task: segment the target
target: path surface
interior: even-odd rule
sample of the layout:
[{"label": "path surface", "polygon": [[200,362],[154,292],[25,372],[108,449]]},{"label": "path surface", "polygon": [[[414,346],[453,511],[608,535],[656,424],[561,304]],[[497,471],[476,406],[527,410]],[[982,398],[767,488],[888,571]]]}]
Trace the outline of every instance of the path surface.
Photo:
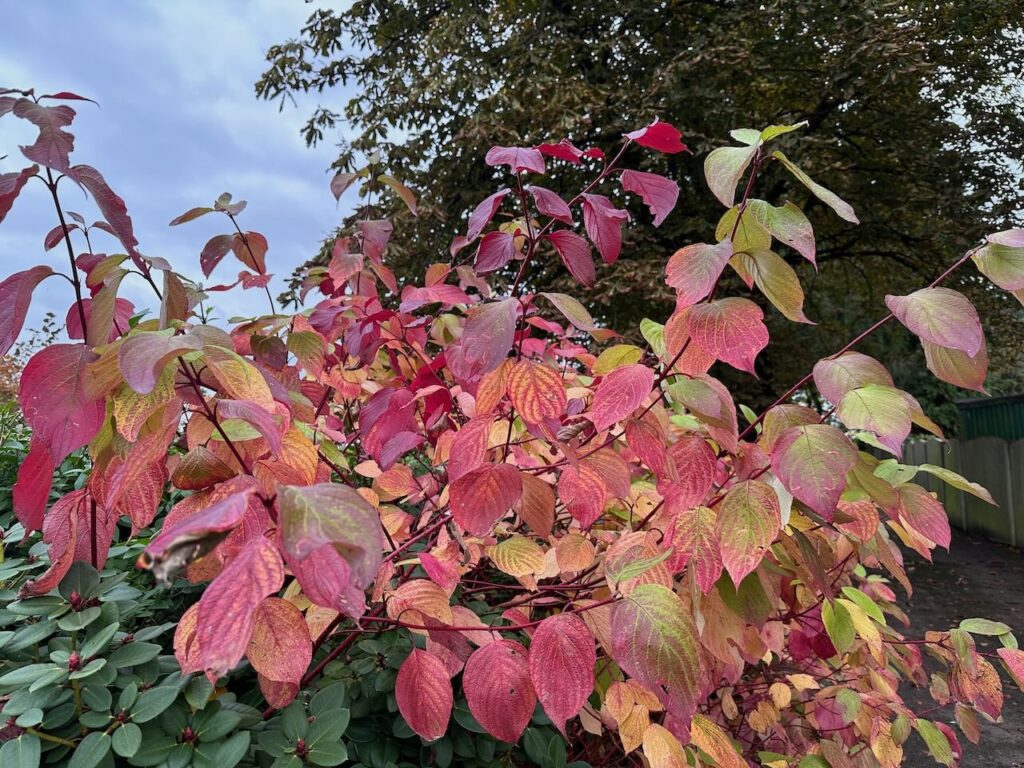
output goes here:
[{"label": "path surface", "polygon": [[[963,618],[982,617],[1005,622],[1011,626],[1024,647],[1024,551],[979,539],[955,531],[950,553],[936,549],[934,564],[929,564],[912,552],[905,553],[908,574],[914,587],[913,599],[906,604],[912,623],[908,636],[920,637],[926,629],[945,629],[956,626]],[[1002,723],[983,723],[981,743],[975,746],[966,740],[953,723],[951,710],[943,711],[949,723],[957,732],[964,750],[962,768],[1024,768],[1024,694],[1004,677],[1003,686],[1005,697]],[[925,751],[919,738],[913,733],[907,743],[906,768],[931,768],[938,765]],[[910,702],[933,703],[926,691],[905,690],[904,694]],[[979,641],[979,647],[986,646],[990,649],[999,646]]]}]

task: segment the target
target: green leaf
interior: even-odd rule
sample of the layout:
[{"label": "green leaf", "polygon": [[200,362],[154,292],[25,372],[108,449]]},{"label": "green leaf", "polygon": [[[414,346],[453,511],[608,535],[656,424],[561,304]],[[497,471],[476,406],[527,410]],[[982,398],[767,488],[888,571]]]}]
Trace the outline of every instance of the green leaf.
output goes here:
[{"label": "green leaf", "polygon": [[747,209],[757,223],[775,238],[791,247],[813,264],[815,263],[815,240],[812,226],[800,208],[790,201],[781,206],[774,206],[762,200],[750,199],[748,203]]},{"label": "green leaf", "polygon": [[123,667],[133,666],[145,663],[157,657],[162,649],[160,645],[154,643],[136,642],[130,642],[122,645],[114,650],[108,658],[108,663],[119,669]]},{"label": "green leaf", "polygon": [[141,693],[131,710],[132,720],[137,723],[144,723],[157,717],[169,707],[177,697],[179,691],[176,687],[162,686],[147,690]]},{"label": "green leaf", "polygon": [[248,752],[251,736],[249,731],[240,731],[215,747],[214,752],[215,765],[219,768],[233,768],[241,762]]},{"label": "green leaf", "polygon": [[927,746],[929,752],[938,763],[948,766],[953,765],[954,759],[950,743],[945,735],[937,728],[933,722],[920,718],[915,725],[916,729]]},{"label": "green leaf", "polygon": [[784,124],[770,125],[762,130],[759,137],[762,142],[767,142],[777,137],[806,127],[808,123],[804,120],[794,124]]},{"label": "green leaf", "polygon": [[772,156],[784,165],[789,172],[799,181],[816,197],[831,208],[841,218],[853,224],[859,224],[859,220],[851,206],[835,194],[811,179],[808,175],[792,162],[781,151],[773,151]]},{"label": "green leaf", "polygon": [[1012,632],[1011,628],[1006,624],[982,618],[968,618],[960,622],[959,629],[969,632],[976,635],[993,636],[999,636]]},{"label": "green leaf", "polygon": [[947,484],[957,489],[971,494],[994,506],[998,506],[988,490],[976,483],[969,481],[957,473],[949,469],[929,464],[922,464],[917,467],[918,470],[931,474],[942,480]]},{"label": "green leaf", "polygon": [[53,671],[63,671],[57,665],[50,663],[40,663],[27,665],[13,670],[0,677],[0,687],[11,688],[18,688],[35,680],[42,674]]},{"label": "green leaf", "polygon": [[841,688],[836,692],[835,701],[840,705],[842,718],[845,724],[850,724],[856,719],[860,712],[863,703],[859,693],[849,688]]},{"label": "green leaf", "polygon": [[748,145],[743,147],[721,147],[714,150],[705,159],[704,170],[709,188],[718,200],[727,208],[731,208],[734,204],[737,186],[744,173],[749,166],[757,149],[756,145]]},{"label": "green leaf", "polygon": [[867,595],[857,588],[851,586],[847,586],[842,589],[844,595],[859,607],[868,615],[879,623],[884,625],[886,622],[884,615],[880,607]]},{"label": "green leaf", "polygon": [[38,768],[40,760],[40,742],[36,736],[29,734],[23,734],[17,738],[6,741],[0,749],[0,764],[5,768]]},{"label": "green leaf", "polygon": [[130,758],[136,753],[141,745],[142,739],[142,732],[139,726],[130,722],[124,724],[115,730],[112,736],[112,747],[114,752],[121,757]]},{"label": "green leaf", "polygon": [[111,738],[107,733],[93,732],[85,736],[75,750],[68,764],[68,768],[93,768],[100,763],[109,752],[111,745]]},{"label": "green leaf", "polygon": [[348,759],[348,751],[344,743],[322,743],[309,750],[306,758],[308,762],[318,766],[335,766],[340,765]]},{"label": "green leaf", "polygon": [[803,313],[804,293],[796,273],[779,255],[769,249],[751,249],[751,251],[737,254],[736,258],[765,296],[786,318],[794,322],[813,324]]},{"label": "green leaf", "polygon": [[119,629],[119,622],[114,622],[102,628],[90,636],[82,646],[80,650],[80,655],[86,659],[95,656],[105,649]]},{"label": "green leaf", "polygon": [[845,653],[851,648],[855,640],[855,630],[849,613],[841,603],[826,601],[822,607],[822,619],[827,633],[838,653]]}]

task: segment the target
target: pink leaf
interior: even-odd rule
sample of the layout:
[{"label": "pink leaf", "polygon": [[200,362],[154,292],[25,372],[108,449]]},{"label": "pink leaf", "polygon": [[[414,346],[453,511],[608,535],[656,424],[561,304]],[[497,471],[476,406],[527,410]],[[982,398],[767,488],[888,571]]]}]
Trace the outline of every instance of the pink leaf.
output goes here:
[{"label": "pink leaf", "polygon": [[18,468],[16,482],[12,490],[13,505],[16,516],[28,533],[39,529],[43,522],[52,482],[55,465],[45,445],[41,440],[33,438],[27,456]]},{"label": "pink leaf", "polygon": [[674,208],[678,199],[679,189],[677,184],[661,175],[631,170],[624,170],[620,176],[624,190],[640,195],[654,217],[654,226],[659,226]]},{"label": "pink leaf", "polygon": [[312,657],[312,646],[310,632],[303,613],[289,601],[275,597],[268,597],[255,610],[253,631],[245,655],[259,675],[260,686],[269,702],[278,707],[285,706],[293,700]]},{"label": "pink leaf", "polygon": [[202,348],[199,340],[189,335],[168,336],[156,333],[144,333],[132,337],[124,341],[119,352],[119,368],[126,382],[132,389],[141,394],[147,394],[154,389],[167,364],[176,357]]},{"label": "pink leaf", "polygon": [[529,670],[533,685],[542,706],[554,725],[565,735],[565,723],[579,713],[595,686],[594,669],[596,657],[593,635],[581,619],[571,614],[563,613],[546,618],[538,627],[533,636],[529,652]]},{"label": "pink leaf", "polygon": [[841,495],[846,486],[846,475],[857,461],[857,449],[845,434],[835,427],[824,424],[811,424],[791,427],[783,431],[774,442],[771,451],[772,471],[791,494],[827,520],[831,520]]},{"label": "pink leaf", "polygon": [[532,196],[539,213],[565,223],[571,226],[573,223],[571,211],[567,203],[557,194],[543,187],[528,185],[526,189]]},{"label": "pink leaf", "polygon": [[[158,574],[172,575],[162,570],[156,564],[167,562],[168,556],[175,551],[194,546],[203,539],[216,541],[223,538],[240,524],[245,516],[252,498],[256,490],[255,486],[249,486],[172,525],[164,527],[150,542],[145,551]],[[180,567],[182,563],[170,563],[169,567]]]},{"label": "pink leaf", "polygon": [[677,291],[677,308],[692,306],[705,298],[710,294],[733,253],[732,243],[726,240],[714,245],[700,243],[686,246],[676,251],[669,260],[666,269],[666,283]]},{"label": "pink leaf", "polygon": [[360,177],[361,173],[343,173],[335,174],[330,183],[330,189],[337,202],[347,189]]},{"label": "pink leaf", "polygon": [[102,175],[92,167],[85,165],[76,165],[71,170],[78,181],[89,191],[104,218],[129,255],[136,264],[142,266],[144,262],[137,250],[138,242],[134,235],[132,222],[124,202],[107,184]]},{"label": "pink leaf", "polygon": [[707,594],[719,579],[723,566],[716,514],[713,509],[701,506],[691,509],[682,511],[675,515],[664,539],[664,546],[673,548],[673,554],[668,563],[673,572],[677,572],[692,564],[697,585],[703,594]]},{"label": "pink leaf", "polygon": [[747,575],[756,569],[767,553],[781,527],[781,518],[778,500],[775,490],[768,484],[755,480],[748,480],[732,487],[722,501],[717,514],[716,533],[721,545],[722,563],[737,587]]},{"label": "pink leaf", "polygon": [[623,221],[628,220],[629,216],[626,211],[616,208],[606,196],[593,194],[584,194],[583,210],[585,230],[606,263],[611,264],[617,260],[621,251],[621,229]]},{"label": "pink leaf", "polygon": [[38,165],[33,165],[18,172],[0,174],[0,222],[2,222],[10,210],[16,198],[29,179],[38,172]]},{"label": "pink leaf", "polygon": [[253,633],[256,610],[266,597],[278,591],[284,581],[284,569],[276,547],[260,534],[244,546],[206,588],[199,602],[196,639],[199,646],[203,667],[217,677],[223,676],[237,665],[245,653]]},{"label": "pink leaf", "polygon": [[428,742],[441,738],[446,732],[453,705],[453,692],[450,677],[443,663],[433,654],[414,648],[399,668],[395,688],[395,695],[400,712],[411,729]]},{"label": "pink leaf", "polygon": [[602,477],[593,467],[581,462],[577,467],[568,466],[563,469],[558,480],[558,494],[573,519],[580,523],[582,528],[589,529],[602,514],[606,500],[606,487]]},{"label": "pink leaf", "polygon": [[387,220],[362,220],[357,224],[362,242],[362,248],[364,256],[374,262],[379,264],[387,246],[393,231],[393,224]]},{"label": "pink leaf", "polygon": [[482,238],[476,255],[474,265],[478,273],[492,272],[502,268],[514,259],[518,252],[515,243],[515,238],[510,234],[500,231],[493,231],[488,233]]},{"label": "pink leaf", "polygon": [[662,122],[656,119],[653,123],[639,130],[626,134],[627,138],[631,139],[640,145],[662,152],[671,154],[689,150],[682,142],[680,131],[670,124]]},{"label": "pink leaf", "polygon": [[948,550],[951,542],[951,534],[949,519],[943,506],[935,497],[922,487],[911,482],[898,487],[899,501],[899,519],[907,526],[933,543],[941,546]]},{"label": "pink leaf", "polygon": [[491,221],[497,212],[504,198],[509,194],[510,190],[506,188],[494,193],[481,202],[470,215],[466,237],[467,243],[475,240],[483,231]]},{"label": "pink leaf", "polygon": [[575,147],[568,139],[563,139],[557,143],[547,143],[541,144],[536,147],[543,155],[566,161],[577,165],[581,162],[580,158],[584,156],[584,152]]},{"label": "pink leaf", "polygon": [[754,374],[754,361],[759,352],[769,343],[768,331],[763,322],[763,312],[757,305],[747,299],[737,298],[727,298],[710,303],[696,305],[689,310],[689,331],[694,344],[709,354],[740,370]]},{"label": "pink leaf", "polygon": [[91,441],[103,424],[106,408],[103,398],[90,398],[87,393],[87,365],[98,357],[83,344],[56,344],[42,349],[31,358],[22,373],[19,390],[19,401],[25,420],[34,431],[34,438],[41,440],[47,447],[54,464],[58,464],[73,451]]},{"label": "pink leaf", "polygon": [[217,416],[222,419],[239,419],[248,423],[257,429],[266,441],[274,455],[281,453],[282,443],[282,427],[277,424],[272,413],[255,402],[226,399],[217,401],[215,411]]},{"label": "pink leaf", "polygon": [[551,241],[566,267],[576,280],[586,287],[592,287],[596,280],[596,273],[589,245],[583,237],[568,230],[559,230],[549,233],[546,237]]},{"label": "pink leaf", "polygon": [[40,282],[54,273],[48,266],[39,265],[12,275],[0,283],[0,355],[5,355],[13,345],[21,331],[31,301],[32,293]]},{"label": "pink leaf", "polygon": [[485,157],[485,162],[490,166],[508,165],[515,174],[521,171],[528,171],[544,175],[546,169],[543,157],[539,150],[531,148],[494,146],[489,149]]},{"label": "pink leaf", "polygon": [[72,123],[76,113],[73,109],[65,105],[49,107],[38,104],[29,99],[21,99],[14,105],[13,113],[17,116],[33,123],[40,130],[37,139],[31,146],[22,147],[22,152],[28,159],[47,167],[74,176],[70,169],[69,156],[74,146],[74,136],[63,129]]},{"label": "pink leaf", "polygon": [[212,237],[203,248],[200,255],[200,265],[204,276],[209,277],[212,272],[224,257],[231,249],[232,239],[231,235],[222,234]]},{"label": "pink leaf", "polygon": [[455,522],[466,531],[477,536],[487,535],[496,523],[519,499],[522,493],[522,480],[518,469],[509,464],[486,464],[462,476],[450,485],[450,503]]},{"label": "pink leaf", "polygon": [[498,367],[507,357],[512,348],[519,309],[519,303],[514,297],[475,306],[468,313],[461,338],[447,349],[445,353],[450,369],[457,378],[463,381],[472,380]]},{"label": "pink leaf", "polygon": [[48,232],[44,239],[44,250],[49,251],[64,240],[65,234],[80,229],[77,224],[73,223],[69,225],[63,225],[59,224]]},{"label": "pink leaf", "polygon": [[442,283],[438,283],[430,286],[420,287],[408,285],[403,289],[400,306],[400,312],[411,312],[423,306],[434,303],[439,303],[449,307],[456,304],[467,304],[471,303],[469,296],[458,286]]},{"label": "pink leaf", "polygon": [[498,740],[513,743],[517,741],[529,722],[536,704],[536,695],[530,679],[527,650],[521,644],[502,638],[477,649],[466,663],[463,679],[463,687],[470,711],[484,729]]},{"label": "pink leaf", "polygon": [[[112,321],[108,316],[107,321],[109,330],[106,339],[93,338],[90,332],[90,343],[96,346],[113,341],[129,329],[129,320],[135,313],[135,307],[129,300],[122,298],[115,298]],[[79,340],[84,338],[77,301],[69,308],[66,318],[66,330],[69,338]],[[101,299],[82,299],[82,308],[86,319],[87,327],[91,327],[93,320],[92,316],[94,307],[98,302],[102,305]]]},{"label": "pink leaf", "polygon": [[635,364],[618,368],[603,377],[595,392],[591,415],[596,431],[603,431],[632,413],[650,393],[654,384],[654,373],[644,365]]},{"label": "pink leaf", "polygon": [[968,299],[958,292],[947,288],[924,288],[906,296],[887,295],[885,300],[888,307],[901,323],[922,339],[942,347],[959,350],[971,357],[976,355],[984,343],[984,337],[977,312]]}]

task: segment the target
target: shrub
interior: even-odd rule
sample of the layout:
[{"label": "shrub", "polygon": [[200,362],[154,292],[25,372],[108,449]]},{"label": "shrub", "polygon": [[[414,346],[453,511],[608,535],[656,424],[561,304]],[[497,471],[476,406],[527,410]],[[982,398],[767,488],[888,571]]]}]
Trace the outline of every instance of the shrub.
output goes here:
[{"label": "shrub", "polygon": [[[658,226],[673,209],[679,189],[669,178],[628,168],[637,152],[685,152],[678,129],[659,120],[625,136],[613,155],[561,141],[533,147],[493,147],[485,159],[511,182],[475,207],[447,262],[430,266],[421,285],[401,281],[386,265],[390,223],[367,214],[303,286],[318,301],[295,315],[278,313],[268,289],[267,239],[239,224],[245,205],[226,194],[171,221],[175,226],[209,214],[225,216],[227,233],[211,238],[199,255],[205,277],[230,253],[244,268],[231,286],[202,286],[140,251],[125,205],[92,166],[70,164],[70,125],[74,95],[10,91],[0,108],[41,127],[38,141],[21,150],[34,165],[0,178],[0,215],[34,176],[48,188],[58,221],[44,245],[67,249],[73,298],[67,317],[68,341],[41,348],[23,370],[18,398],[33,437],[14,489],[14,510],[25,532],[41,531],[50,567],[22,584],[6,616],[43,616],[13,634],[68,617],[68,579],[100,579],[120,525],[134,538],[153,525],[168,483],[180,493],[137,559],[162,584],[207,584],[178,618],[173,644],[179,671],[102,673],[99,683],[130,691],[135,676],[171,693],[146,747],[162,743],[168,765],[190,759],[195,734],[215,720],[212,762],[272,759],[275,765],[337,764],[352,743],[367,766],[464,761],[557,765],[639,764],[638,748],[650,765],[896,766],[914,729],[940,764],[956,765],[961,747],[952,728],[909,709],[896,690],[901,679],[928,686],[939,710],[950,706],[963,734],[974,741],[980,718],[997,718],[1003,701],[996,661],[1021,683],[1024,659],[1008,626],[979,618],[909,639],[893,625],[904,621],[890,579],[910,590],[895,537],[925,557],[951,539],[945,512],[913,478],[924,471],[988,500],[988,492],[945,469],[901,465],[899,448],[913,426],[938,431],[911,395],[897,389],[881,363],[853,350],[860,340],[895,318],[921,339],[931,371],[948,383],[981,389],[987,361],[980,321],[966,298],[942,284],[969,260],[1006,291],[1024,290],[1024,231],[993,234],[920,291],[886,298],[890,313],[809,372],[761,415],[739,407],[710,369],[718,362],[751,374],[768,339],[761,306],[748,297],[718,297],[719,278],[728,265],[788,319],[805,323],[802,286],[772,243],[814,262],[814,232],[799,206],[772,204],[754,196],[761,167],[778,162],[843,219],[856,223],[853,209],[772,148],[801,125],[732,132],[739,145],[714,150],[704,163],[710,190],[726,209],[710,242],[685,245],[666,262],[666,281],[677,293],[677,309],[666,322],[644,321],[647,349],[619,343],[571,295],[530,292],[532,274],[561,264],[582,284],[597,280],[591,243],[606,263],[617,260],[627,216],[612,199],[624,192],[640,195]],[[52,734],[37,711],[21,725],[11,709],[11,754],[44,747],[53,762],[74,745],[73,765],[97,764],[138,718],[63,720]],[[49,694],[64,702],[80,665],[111,660],[96,636],[121,620],[104,605],[103,623],[84,636],[96,659],[84,659],[75,636],[47,635],[28,661],[46,667]],[[58,191],[66,179],[88,190],[123,255],[75,254],[86,219],[63,211]],[[34,287],[57,272],[39,265],[4,280],[0,338],[8,348],[20,330]],[[271,311],[221,329],[204,320],[208,293],[230,288],[266,293]],[[414,195],[375,162],[331,182],[337,196],[353,185],[398,196],[416,213]],[[90,461],[88,477],[46,509],[53,468],[84,446]],[[374,691],[399,712],[393,744],[370,730],[345,735],[350,717],[382,713]],[[553,165],[590,174],[568,202],[535,183]],[[124,279],[143,279],[159,300],[159,316],[148,317],[116,294]],[[268,722],[259,724],[221,685],[255,698],[254,675]],[[823,414],[789,400],[812,384],[830,406]],[[17,655],[5,679],[20,697],[31,668]],[[977,635],[999,637],[997,653],[977,649]]]}]

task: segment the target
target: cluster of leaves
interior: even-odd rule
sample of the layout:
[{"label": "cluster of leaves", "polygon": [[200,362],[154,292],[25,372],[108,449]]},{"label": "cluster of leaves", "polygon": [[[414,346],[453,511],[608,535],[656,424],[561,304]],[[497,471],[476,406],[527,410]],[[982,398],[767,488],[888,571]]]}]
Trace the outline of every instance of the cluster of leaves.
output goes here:
[{"label": "cluster of leaves", "polygon": [[[727,267],[792,321],[805,322],[801,282],[774,248],[787,248],[814,265],[815,233],[797,205],[776,206],[753,195],[762,166],[777,163],[847,222],[857,220],[851,208],[768,144],[799,125],[733,131],[739,145],[719,148],[704,163],[708,185],[725,210],[710,242],[685,245],[664,266],[677,303],[667,321],[641,324],[647,348],[621,343],[569,294],[531,291],[531,266],[559,262],[581,285],[597,281],[594,249],[607,265],[619,259],[628,214],[604,194],[614,187],[639,196],[658,225],[672,212],[680,190],[662,175],[622,167],[630,146],[668,155],[686,151],[677,128],[658,121],[623,136],[615,155],[563,141],[490,149],[485,163],[508,171],[512,183],[478,203],[451,249],[451,262],[430,265],[421,285],[402,285],[386,263],[391,223],[368,219],[335,243],[328,267],[309,276],[303,291],[320,295],[309,310],[239,319],[227,331],[202,321],[203,287],[140,250],[123,202],[93,168],[69,162],[71,108],[23,90],[0,98],[0,108],[41,126],[37,143],[21,151],[35,164],[0,179],[4,212],[30,177],[44,180],[70,260],[69,342],[45,347],[26,366],[18,396],[33,439],[14,490],[15,513],[27,533],[41,529],[50,568],[20,587],[23,600],[50,595],[80,561],[102,570],[120,520],[137,533],[152,523],[168,483],[187,494],[173,505],[138,559],[161,582],[208,583],[175,627],[174,649],[183,685],[215,685],[248,661],[270,714],[284,708],[280,732],[259,741],[287,765],[344,759],[345,694],[304,692],[339,658],[367,639],[377,643],[381,672],[403,656],[393,680],[395,707],[430,759],[451,758],[459,743],[451,722],[474,724],[541,764],[639,762],[638,748],[654,768],[703,762],[732,766],[897,766],[913,729],[943,765],[957,765],[961,749],[955,731],[908,708],[896,689],[901,678],[929,686],[938,708],[953,707],[962,735],[977,740],[980,718],[998,718],[1003,694],[994,659],[1023,684],[1024,656],[1007,626],[983,620],[910,639],[892,625],[904,622],[890,579],[910,590],[896,538],[925,557],[951,539],[943,507],[913,479],[921,471],[989,500],[987,491],[938,466],[905,467],[897,458],[913,423],[938,432],[912,395],[897,389],[882,363],[852,349],[876,329],[897,320],[922,341],[930,370],[945,381],[981,389],[988,362],[979,318],[966,297],[939,284],[971,258],[987,278],[1010,292],[1024,288],[1024,230],[1001,232],[966,254],[923,290],[887,297],[890,313],[816,366],[760,415],[737,407],[714,365],[749,373],[769,338],[762,309],[746,296],[717,296]],[[236,225],[242,206],[226,195],[171,222],[225,214],[237,230],[206,245],[205,273],[230,252],[246,267],[240,289],[266,288],[265,238]],[[76,253],[57,192],[63,178],[86,187],[125,254]],[[0,339],[16,338],[35,285],[55,272],[40,265],[4,280]],[[88,480],[46,509],[53,468],[84,445],[92,462]],[[601,167],[569,200],[535,183],[554,166],[571,173],[587,157]],[[140,317],[116,295],[128,277],[148,282],[160,300],[158,317]],[[812,384],[829,406],[823,413],[789,401]],[[516,274],[508,289],[495,293],[483,276],[505,268]],[[994,654],[976,649],[974,634],[997,634],[1004,647]],[[553,725],[569,744],[530,734],[530,722]],[[392,178],[384,183],[417,211],[412,193]],[[335,192],[359,177],[336,178]]]}]

